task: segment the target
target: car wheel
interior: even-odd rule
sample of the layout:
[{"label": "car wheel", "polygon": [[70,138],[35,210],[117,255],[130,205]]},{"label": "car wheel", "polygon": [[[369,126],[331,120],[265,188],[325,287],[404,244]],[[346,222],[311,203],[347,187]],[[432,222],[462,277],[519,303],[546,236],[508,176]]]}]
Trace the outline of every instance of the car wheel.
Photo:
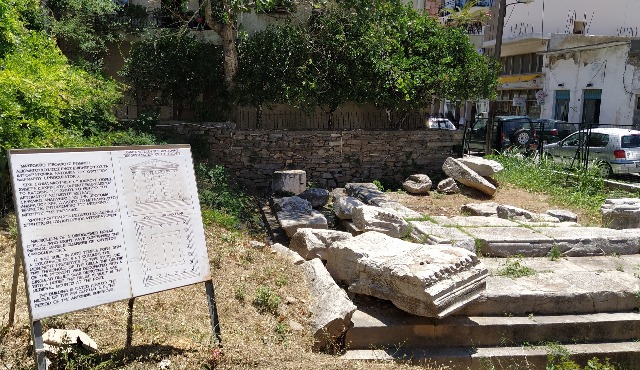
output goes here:
[{"label": "car wheel", "polygon": [[598,164],[598,168],[600,175],[604,178],[608,178],[612,176],[613,174],[612,168],[611,168],[610,164],[605,162],[602,162]]},{"label": "car wheel", "polygon": [[531,133],[527,130],[522,129],[524,130],[517,131],[514,135],[514,144],[518,145],[519,146],[524,146],[528,144],[531,140]]}]

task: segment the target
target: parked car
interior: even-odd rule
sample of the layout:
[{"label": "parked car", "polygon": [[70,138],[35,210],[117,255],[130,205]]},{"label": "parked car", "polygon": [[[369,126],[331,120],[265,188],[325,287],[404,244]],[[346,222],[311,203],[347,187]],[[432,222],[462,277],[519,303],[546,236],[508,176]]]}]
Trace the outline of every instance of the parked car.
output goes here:
[{"label": "parked car", "polygon": [[457,130],[455,126],[451,121],[446,118],[439,118],[431,117],[433,118],[429,118],[427,124],[427,128],[432,129]]},{"label": "parked car", "polygon": [[533,123],[537,138],[542,141],[544,145],[557,142],[578,130],[574,124],[564,121],[548,119],[535,119]]},{"label": "parked car", "polygon": [[[532,120],[527,116],[496,116],[491,134],[492,150],[503,151],[510,148],[517,148],[523,150],[528,150],[535,146],[534,126]],[[484,151],[486,137],[488,118],[477,118],[475,123],[466,131],[465,139],[470,151]]]},{"label": "parked car", "polygon": [[574,133],[559,142],[545,146],[543,150],[548,157],[554,160],[568,165],[584,163],[585,158],[592,165],[598,166],[604,178],[615,174],[640,173],[640,131],[620,128],[595,128],[590,130],[582,130]]}]

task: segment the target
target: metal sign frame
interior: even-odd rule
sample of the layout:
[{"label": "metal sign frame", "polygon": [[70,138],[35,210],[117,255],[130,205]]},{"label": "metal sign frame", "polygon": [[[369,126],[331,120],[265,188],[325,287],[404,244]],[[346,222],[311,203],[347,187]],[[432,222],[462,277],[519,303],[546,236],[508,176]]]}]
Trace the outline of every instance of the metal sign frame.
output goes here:
[{"label": "metal sign frame", "polygon": [[[19,274],[22,265],[28,304],[32,339],[34,344],[34,355],[38,370],[45,370],[47,366],[40,319],[124,299],[101,298],[98,291],[98,303],[93,304],[90,296],[78,295],[70,299],[85,300],[78,308],[66,309],[62,303],[50,303],[58,310],[51,314],[39,311],[34,319],[34,296],[30,278],[38,270],[29,265],[31,254],[25,254],[25,243],[33,243],[33,239],[27,239],[31,232],[39,236],[46,234],[47,226],[34,227],[31,231],[25,230],[31,220],[23,216],[21,200],[18,193],[42,180],[42,177],[33,177],[34,181],[19,189],[16,171],[21,162],[24,168],[31,168],[28,160],[20,161],[15,158],[39,159],[43,162],[64,159],[68,165],[58,173],[84,180],[59,181],[66,190],[77,189],[77,181],[91,181],[99,175],[80,169],[99,167],[109,191],[116,193],[111,197],[103,197],[105,207],[118,205],[116,210],[118,221],[123,224],[119,241],[124,244],[126,273],[116,269],[121,279],[126,275],[129,279],[128,294],[121,292],[116,296],[129,295],[129,316],[127,326],[127,347],[131,344],[133,305],[135,297],[204,281],[213,335],[220,345],[222,340],[213,285],[210,274],[209,260],[207,254],[190,149],[189,145],[150,146],[8,150],[8,156],[18,228],[18,239],[15,254],[8,326],[14,326]],[[175,252],[181,255],[179,261],[182,265],[155,261],[157,252],[150,254],[148,272],[142,280],[132,272],[131,250],[135,252],[136,261],[140,260],[142,246],[152,249],[164,242],[173,249],[163,251],[165,260],[172,262]],[[59,212],[55,217],[61,224],[77,217],[61,207],[48,214]],[[34,194],[47,193],[46,201],[56,198],[46,191],[38,191],[25,197],[25,202],[36,202],[44,198]],[[92,154],[102,166],[84,167],[74,164],[91,162]],[[188,254],[184,249],[183,235],[179,232],[188,232]],[[174,233],[160,232],[171,228],[171,221],[176,225]],[[88,221],[81,220],[67,226],[87,225]],[[83,203],[74,195],[67,195],[66,202],[75,200]],[[143,230],[155,230],[155,234],[145,237]],[[144,191],[138,187],[138,181],[146,181]],[[108,238],[90,240],[95,245]],[[85,209],[92,209],[93,202],[87,202]],[[39,285],[39,291],[47,288],[47,283]],[[136,231],[136,240],[131,237],[132,229]],[[158,196],[150,187],[161,190]],[[71,244],[64,244],[61,248],[65,250]],[[83,259],[76,259],[76,263],[83,264]],[[93,194],[84,193],[85,197],[91,198]],[[120,163],[119,173],[115,164]],[[48,176],[55,179],[62,176]]]}]

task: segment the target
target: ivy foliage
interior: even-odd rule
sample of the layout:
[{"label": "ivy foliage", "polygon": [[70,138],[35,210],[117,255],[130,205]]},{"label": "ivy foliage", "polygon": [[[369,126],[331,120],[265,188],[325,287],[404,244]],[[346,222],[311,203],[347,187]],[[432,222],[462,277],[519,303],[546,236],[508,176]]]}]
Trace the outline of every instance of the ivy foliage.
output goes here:
[{"label": "ivy foliage", "polygon": [[229,102],[226,96],[222,75],[222,47],[213,44],[199,41],[192,32],[177,32],[173,30],[165,30],[161,32],[151,34],[134,44],[121,72],[126,81],[130,84],[132,94],[142,106],[151,111],[156,110],[163,105],[173,104],[173,119],[180,119],[186,106],[199,113],[200,119],[215,119],[228,109],[227,105],[223,104],[212,111],[205,111],[199,100],[203,94],[223,102]]}]

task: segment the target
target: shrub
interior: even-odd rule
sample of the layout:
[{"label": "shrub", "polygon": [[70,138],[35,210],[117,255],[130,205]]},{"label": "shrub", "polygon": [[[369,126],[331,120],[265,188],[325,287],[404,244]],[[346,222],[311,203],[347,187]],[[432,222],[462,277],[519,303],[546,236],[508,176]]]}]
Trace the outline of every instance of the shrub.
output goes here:
[{"label": "shrub", "polygon": [[[257,226],[257,213],[254,206],[254,202],[252,198],[242,193],[238,186],[234,186],[225,172],[224,166],[218,165],[211,166],[203,163],[198,163],[195,169],[200,201],[204,209],[203,214],[203,218],[207,221],[218,223],[226,227],[235,226],[240,222],[246,223],[251,227]],[[206,209],[215,210],[215,212],[206,211]]]}]

